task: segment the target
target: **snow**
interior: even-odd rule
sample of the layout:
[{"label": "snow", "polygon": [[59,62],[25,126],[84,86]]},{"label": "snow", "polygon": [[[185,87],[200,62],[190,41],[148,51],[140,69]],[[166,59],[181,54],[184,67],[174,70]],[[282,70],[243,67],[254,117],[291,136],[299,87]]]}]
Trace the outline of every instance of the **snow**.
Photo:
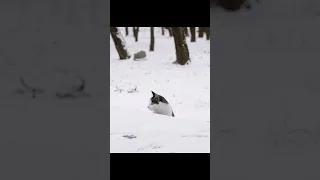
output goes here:
[{"label": "snow", "polygon": [[214,150],[214,179],[319,179],[318,171],[315,167],[319,167],[319,121],[320,117],[319,110],[319,59],[320,55],[319,46],[320,39],[319,35],[320,27],[315,25],[320,23],[319,9],[320,1],[316,0],[261,0],[259,4],[253,4],[253,8],[249,11],[245,10],[229,13],[217,9],[211,10],[211,30],[213,35],[211,41],[212,56],[214,64],[212,77],[214,82],[212,93],[213,105],[216,113],[211,117],[215,119],[211,131]]},{"label": "snow", "polygon": [[[177,117],[173,119],[172,117],[148,113],[142,110],[119,107],[111,106],[111,132],[110,137],[111,153],[115,152],[119,153],[132,152],[139,152],[143,153],[148,152],[182,153],[209,152],[210,134],[209,130],[210,122],[202,119],[190,119]],[[124,136],[133,136],[134,138],[127,138]]]},{"label": "snow", "polygon": [[[110,104],[111,108],[110,129],[110,153],[118,152],[149,153],[153,152],[180,153],[188,152],[195,153],[201,152],[210,153],[210,42],[204,39],[197,39],[197,43],[190,43],[190,39],[187,38],[191,61],[191,64],[183,66],[172,64],[176,59],[174,41],[169,35],[166,29],[166,36],[161,36],[161,28],[155,27],[155,52],[149,52],[150,34],[150,27],[140,27],[139,37],[139,41],[135,42],[131,30],[129,36],[125,36],[125,28],[120,26],[120,29],[130,54],[133,54],[142,50],[146,51],[147,55],[144,61],[120,60],[112,40],[110,37]],[[165,97],[172,107],[176,117],[172,117],[154,114],[147,108],[149,101],[152,95],[151,90]],[[136,91],[129,93],[128,92],[136,87]]]}]

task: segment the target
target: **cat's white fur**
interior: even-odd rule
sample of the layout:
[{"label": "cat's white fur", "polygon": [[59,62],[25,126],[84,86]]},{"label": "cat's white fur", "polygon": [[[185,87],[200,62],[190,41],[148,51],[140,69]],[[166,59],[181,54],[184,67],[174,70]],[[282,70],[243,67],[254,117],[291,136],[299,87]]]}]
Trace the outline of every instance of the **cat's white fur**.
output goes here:
[{"label": "cat's white fur", "polygon": [[172,108],[170,104],[166,104],[161,102],[158,103],[160,104],[151,104],[151,100],[149,100],[149,103],[148,108],[155,113],[169,116],[172,116]]}]

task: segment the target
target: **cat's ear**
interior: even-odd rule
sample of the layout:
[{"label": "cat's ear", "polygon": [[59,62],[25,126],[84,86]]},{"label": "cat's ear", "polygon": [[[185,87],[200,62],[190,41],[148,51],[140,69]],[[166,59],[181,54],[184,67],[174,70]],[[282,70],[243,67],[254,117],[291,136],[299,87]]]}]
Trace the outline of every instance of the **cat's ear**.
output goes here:
[{"label": "cat's ear", "polygon": [[153,97],[157,94],[155,93],[152,91],[151,90]]}]

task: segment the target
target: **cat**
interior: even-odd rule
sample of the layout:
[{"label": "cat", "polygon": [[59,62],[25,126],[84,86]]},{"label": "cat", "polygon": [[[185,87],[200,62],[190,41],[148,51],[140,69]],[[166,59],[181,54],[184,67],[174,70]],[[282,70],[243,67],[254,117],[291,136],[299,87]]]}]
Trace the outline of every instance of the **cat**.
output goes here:
[{"label": "cat", "polygon": [[168,102],[164,97],[160,95],[155,93],[156,92],[150,91],[152,92],[152,96],[149,101],[148,109],[149,109],[155,113],[158,114],[170,116],[175,117],[171,106]]}]

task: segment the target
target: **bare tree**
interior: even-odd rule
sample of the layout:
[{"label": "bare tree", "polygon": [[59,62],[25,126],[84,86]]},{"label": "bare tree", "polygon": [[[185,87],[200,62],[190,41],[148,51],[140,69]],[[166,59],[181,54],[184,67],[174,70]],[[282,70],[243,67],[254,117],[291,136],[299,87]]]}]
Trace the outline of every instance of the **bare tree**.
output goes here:
[{"label": "bare tree", "polygon": [[165,27],[161,27],[161,31],[162,35],[165,35],[164,28]]},{"label": "bare tree", "polygon": [[183,27],[185,34],[185,36],[189,37],[187,36],[189,36],[188,27]]},{"label": "bare tree", "polygon": [[206,35],[206,39],[209,40],[210,40],[210,27],[203,27],[204,31]]},{"label": "bare tree", "polygon": [[139,27],[133,27],[133,30],[136,43],[138,40]]},{"label": "bare tree", "polygon": [[150,27],[150,44],[149,51],[154,51],[155,38],[154,37],[154,27]]},{"label": "bare tree", "polygon": [[199,33],[198,37],[201,38],[203,38],[204,34],[204,30],[203,27],[199,27]]},{"label": "bare tree", "polygon": [[129,59],[130,57],[130,55],[128,53],[124,43],[121,39],[120,37],[121,37],[120,31],[119,31],[117,27],[110,27],[110,33],[116,47],[116,49],[119,55],[121,61],[122,60]]},{"label": "bare tree", "polygon": [[172,37],[173,36],[171,27],[163,27],[166,28],[169,32],[169,36]]},{"label": "bare tree", "polygon": [[128,27],[125,27],[125,32],[127,37],[129,34],[129,32]]},{"label": "bare tree", "polygon": [[177,60],[173,63],[177,63],[181,65],[184,65],[188,63],[189,60],[190,62],[188,46],[187,45],[185,35],[183,28],[184,27],[171,27],[172,32],[174,39],[176,51],[176,56]]},{"label": "bare tree", "polygon": [[191,42],[195,42],[196,40],[196,27],[190,27],[191,38]]},{"label": "bare tree", "polygon": [[171,38],[173,35],[172,28],[170,27],[168,27],[169,35]]}]

